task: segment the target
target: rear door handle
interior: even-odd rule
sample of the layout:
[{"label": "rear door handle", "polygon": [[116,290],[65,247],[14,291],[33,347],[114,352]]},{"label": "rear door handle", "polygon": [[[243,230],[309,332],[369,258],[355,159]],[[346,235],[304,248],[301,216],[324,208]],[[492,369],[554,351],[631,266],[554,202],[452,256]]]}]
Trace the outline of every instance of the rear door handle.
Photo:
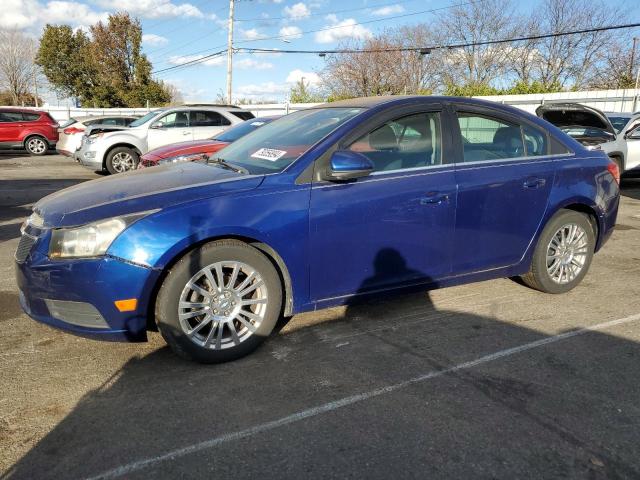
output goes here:
[{"label": "rear door handle", "polygon": [[543,178],[537,178],[533,177],[525,180],[523,184],[524,188],[534,189],[543,187],[546,183],[546,180]]},{"label": "rear door handle", "polygon": [[449,200],[449,194],[444,194],[437,192],[430,192],[424,197],[420,198],[420,205],[438,205]]},{"label": "rear door handle", "polygon": [[192,132],[187,131],[183,131],[182,134],[183,135],[188,135]]}]

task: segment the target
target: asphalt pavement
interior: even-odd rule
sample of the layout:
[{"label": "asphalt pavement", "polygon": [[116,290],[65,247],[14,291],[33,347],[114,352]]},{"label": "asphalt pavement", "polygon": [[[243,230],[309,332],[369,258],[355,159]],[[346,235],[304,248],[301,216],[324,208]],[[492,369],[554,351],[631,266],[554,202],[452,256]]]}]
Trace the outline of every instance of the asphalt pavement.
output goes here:
[{"label": "asphalt pavement", "polygon": [[20,311],[13,271],[13,254],[19,239],[19,226],[34,201],[53,191],[100,176],[54,154],[40,158],[4,153],[0,161],[0,477],[13,479],[152,478],[505,478],[640,478],[640,179],[625,181],[618,225],[613,237],[596,257],[584,282],[569,294],[553,296],[537,292],[507,278],[298,315],[251,356],[229,364],[206,366],[186,362],[175,356],[156,333],[147,344],[102,343],[75,337],[36,323]]}]

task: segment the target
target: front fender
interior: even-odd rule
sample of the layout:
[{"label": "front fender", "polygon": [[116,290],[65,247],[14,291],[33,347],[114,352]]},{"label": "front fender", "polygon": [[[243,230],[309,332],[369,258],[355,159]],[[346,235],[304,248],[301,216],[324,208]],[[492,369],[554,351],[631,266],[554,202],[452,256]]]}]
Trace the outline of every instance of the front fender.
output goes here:
[{"label": "front fender", "polygon": [[308,215],[309,185],[299,185],[273,195],[266,192],[244,192],[233,195],[203,199],[168,208],[137,221],[117,238],[108,250],[107,254],[138,264],[146,265],[157,270],[164,270],[185,253],[196,245],[212,239],[235,237],[266,245],[281,258],[288,271],[294,291],[293,309],[308,302]]}]

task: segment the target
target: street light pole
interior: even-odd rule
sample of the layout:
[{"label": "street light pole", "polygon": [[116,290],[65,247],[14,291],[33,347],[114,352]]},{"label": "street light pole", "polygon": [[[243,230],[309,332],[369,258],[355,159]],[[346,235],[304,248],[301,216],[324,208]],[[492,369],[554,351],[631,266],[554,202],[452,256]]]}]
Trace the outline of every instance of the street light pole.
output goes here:
[{"label": "street light pole", "polygon": [[234,0],[230,0],[229,7],[228,30],[228,38],[227,61],[227,100],[228,104],[232,104],[232,74],[233,52],[233,29],[234,19],[233,21],[234,13]]}]

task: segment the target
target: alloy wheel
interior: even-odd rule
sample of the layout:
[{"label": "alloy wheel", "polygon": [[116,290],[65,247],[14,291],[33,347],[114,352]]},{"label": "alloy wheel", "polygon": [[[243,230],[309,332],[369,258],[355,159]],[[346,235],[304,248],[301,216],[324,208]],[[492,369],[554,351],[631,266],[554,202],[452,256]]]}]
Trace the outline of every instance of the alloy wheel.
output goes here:
[{"label": "alloy wheel", "polygon": [[40,138],[35,137],[28,140],[27,145],[27,150],[34,154],[41,154],[45,152],[47,148],[46,142]]},{"label": "alloy wheel", "polygon": [[260,274],[252,266],[236,261],[223,261],[206,266],[193,276],[186,284],[181,294],[178,307],[178,318],[183,331],[192,342],[207,349],[220,350],[234,347],[251,337],[264,320],[268,299],[267,288]]},{"label": "alloy wheel", "polygon": [[547,250],[546,259],[547,271],[551,279],[558,284],[566,284],[574,280],[584,268],[587,258],[589,245],[587,233],[580,225],[571,223],[564,225],[556,231],[548,245]]},{"label": "alloy wheel", "polygon": [[111,161],[113,168],[116,172],[121,173],[135,169],[135,162],[133,157],[130,153],[124,152],[118,152],[113,156]]}]

